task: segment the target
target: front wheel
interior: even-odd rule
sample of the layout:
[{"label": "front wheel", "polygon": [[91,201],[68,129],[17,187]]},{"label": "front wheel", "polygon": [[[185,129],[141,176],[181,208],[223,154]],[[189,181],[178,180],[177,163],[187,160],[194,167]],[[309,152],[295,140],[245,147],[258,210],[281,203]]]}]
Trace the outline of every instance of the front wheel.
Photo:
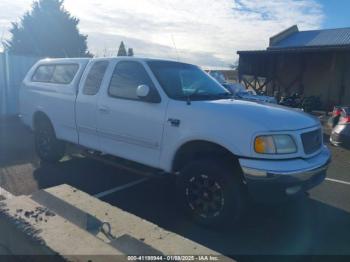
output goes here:
[{"label": "front wheel", "polygon": [[35,139],[35,146],[36,152],[40,159],[46,162],[57,162],[64,156],[65,150],[65,143],[57,139],[53,128],[51,124],[48,120],[42,120],[36,125],[34,133]]},{"label": "front wheel", "polygon": [[242,215],[244,206],[244,191],[238,167],[234,167],[219,159],[209,159],[205,158],[191,162],[180,171],[180,175],[177,184],[178,197],[181,205],[185,210],[188,215],[200,224],[207,226],[218,226],[226,224],[236,223]]}]

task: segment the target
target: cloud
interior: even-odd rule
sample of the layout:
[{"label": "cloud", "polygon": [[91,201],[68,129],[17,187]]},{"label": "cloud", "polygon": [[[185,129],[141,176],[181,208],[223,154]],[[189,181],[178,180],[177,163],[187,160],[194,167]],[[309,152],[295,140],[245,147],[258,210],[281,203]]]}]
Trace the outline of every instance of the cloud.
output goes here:
[{"label": "cloud", "polygon": [[[125,40],[126,45],[133,48],[136,55],[169,58],[180,58],[181,60],[207,66],[226,66],[237,59],[236,50],[261,49],[267,46],[269,37],[290,26],[297,23],[302,30],[319,28],[322,24],[324,17],[322,6],[315,0],[179,0],[103,0],[65,0],[65,8],[80,19],[80,28],[82,32],[89,35],[89,49],[97,54],[112,53],[117,48],[121,40]],[[12,9],[5,18],[0,18],[0,26],[4,26],[6,21],[15,19],[31,4],[25,0],[2,0],[0,6],[1,10]]]},{"label": "cloud", "polygon": [[[117,54],[120,42],[122,41],[135,50],[137,56],[146,57],[160,58],[164,58],[174,60],[178,60],[190,62],[194,62],[197,64],[206,66],[223,67],[224,64],[227,68],[227,64],[228,65],[226,61],[217,57],[209,51],[191,51],[175,49],[173,46],[169,46],[155,43],[150,44],[148,41],[140,39],[127,37],[123,35],[106,35],[102,33],[95,33],[89,35],[89,46],[98,46],[97,50],[93,50],[96,56],[114,56]],[[101,43],[101,38],[103,40]]]},{"label": "cloud", "polygon": [[24,12],[30,8],[31,4],[31,2],[27,0],[18,0],[14,1],[8,0],[2,0],[0,3],[1,16],[0,17],[0,33],[5,35],[6,32],[9,27],[11,22],[18,22],[20,17]]}]

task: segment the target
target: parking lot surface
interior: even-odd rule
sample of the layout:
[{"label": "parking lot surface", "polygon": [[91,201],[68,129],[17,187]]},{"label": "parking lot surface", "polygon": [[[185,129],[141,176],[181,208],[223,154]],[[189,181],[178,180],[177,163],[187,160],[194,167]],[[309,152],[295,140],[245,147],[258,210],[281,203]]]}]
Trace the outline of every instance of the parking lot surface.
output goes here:
[{"label": "parking lot surface", "polygon": [[[65,183],[71,185],[129,212],[157,224],[162,227],[177,233],[226,255],[254,255],[258,254],[277,255],[350,255],[350,150],[329,146],[333,154],[333,160],[329,169],[327,181],[310,191],[310,196],[280,205],[255,205],[250,208],[245,220],[239,227],[228,226],[223,230],[217,230],[200,227],[187,220],[177,208],[175,204],[173,179],[167,177],[161,178],[140,176],[88,158],[80,157],[67,157],[55,165],[43,164],[35,157],[32,133],[15,119],[0,120],[0,187],[15,195],[30,194],[40,189],[51,187]],[[328,138],[326,129],[325,140]]]}]

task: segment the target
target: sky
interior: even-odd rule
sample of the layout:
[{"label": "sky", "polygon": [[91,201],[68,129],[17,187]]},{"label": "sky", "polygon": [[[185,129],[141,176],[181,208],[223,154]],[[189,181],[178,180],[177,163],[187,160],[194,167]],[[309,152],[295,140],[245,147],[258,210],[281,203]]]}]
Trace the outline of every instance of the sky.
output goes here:
[{"label": "sky", "polygon": [[[79,27],[81,32],[88,35],[88,42],[89,50],[97,56],[114,56],[122,39],[127,47],[132,47],[136,56],[173,59],[196,64],[206,67],[226,67],[237,62],[237,50],[244,50],[265,49],[268,44],[269,37],[295,24],[299,26],[299,30],[309,30],[325,28],[350,27],[350,0],[344,0],[102,0],[65,0],[64,5],[69,12],[80,19]],[[30,9],[33,0],[0,0],[0,31],[2,40],[10,37],[8,31],[11,21],[18,21],[25,11]]]}]

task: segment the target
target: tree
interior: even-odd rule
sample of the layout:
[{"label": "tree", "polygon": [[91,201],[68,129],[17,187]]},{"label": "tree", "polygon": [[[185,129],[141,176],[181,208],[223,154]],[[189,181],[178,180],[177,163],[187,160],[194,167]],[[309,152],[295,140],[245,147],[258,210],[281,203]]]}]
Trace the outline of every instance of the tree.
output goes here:
[{"label": "tree", "polygon": [[134,56],[133,48],[128,48],[128,56]]},{"label": "tree", "polygon": [[26,12],[19,23],[12,23],[12,28],[9,30],[12,35],[10,40],[5,42],[5,49],[11,53],[23,55],[29,55],[45,57],[82,57],[91,56],[87,47],[87,36],[80,34],[78,27],[79,19],[71,16],[69,12],[64,9],[63,4],[64,0],[39,0],[33,3],[31,11]]},{"label": "tree", "polygon": [[127,56],[127,54],[125,46],[123,42],[124,41],[122,41],[119,47],[118,51],[117,56]]}]

